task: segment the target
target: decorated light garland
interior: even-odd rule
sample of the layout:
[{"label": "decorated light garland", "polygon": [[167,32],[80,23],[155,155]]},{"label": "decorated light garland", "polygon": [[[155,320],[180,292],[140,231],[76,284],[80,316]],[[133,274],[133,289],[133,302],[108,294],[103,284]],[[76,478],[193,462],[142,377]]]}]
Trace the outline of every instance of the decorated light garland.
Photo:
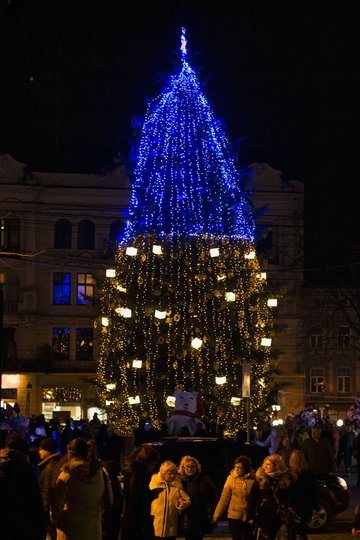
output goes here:
[{"label": "decorated light garland", "polygon": [[104,281],[101,301],[102,317],[100,357],[98,376],[99,398],[105,403],[109,418],[125,433],[131,433],[141,416],[149,416],[158,428],[169,414],[168,396],[177,388],[200,391],[206,400],[208,421],[224,423],[233,434],[246,424],[246,405],[241,393],[243,382],[243,367],[251,364],[251,412],[254,422],[266,411],[273,390],[271,379],[273,364],[270,345],[273,333],[271,307],[275,307],[274,298],[270,304],[265,274],[261,272],[254,245],[254,225],[249,205],[239,186],[239,176],[229,150],[229,144],[200,87],[195,73],[188,63],[186,32],[182,29],[181,45],[182,70],[170,80],[170,87],[149,106],[143,126],[125,234],[116,253],[115,268]]}]

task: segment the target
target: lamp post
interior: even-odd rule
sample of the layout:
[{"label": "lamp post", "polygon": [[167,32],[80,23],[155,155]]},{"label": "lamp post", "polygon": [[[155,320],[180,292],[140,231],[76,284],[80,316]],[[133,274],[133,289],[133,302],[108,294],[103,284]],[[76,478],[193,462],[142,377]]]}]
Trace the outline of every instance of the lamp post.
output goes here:
[{"label": "lamp post", "polygon": [[251,440],[251,436],[250,413],[250,396],[251,390],[250,392],[251,378],[251,364],[242,364],[242,374],[243,378],[242,385],[242,397],[246,399],[246,406],[247,428],[247,443],[249,444]]}]

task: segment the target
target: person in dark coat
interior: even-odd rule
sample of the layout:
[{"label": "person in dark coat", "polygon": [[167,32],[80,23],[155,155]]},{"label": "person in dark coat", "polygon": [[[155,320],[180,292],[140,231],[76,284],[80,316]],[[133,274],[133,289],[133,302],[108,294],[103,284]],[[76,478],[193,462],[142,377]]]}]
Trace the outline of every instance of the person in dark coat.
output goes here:
[{"label": "person in dark coat", "polygon": [[353,448],[353,457],[355,458],[357,467],[357,481],[356,486],[360,488],[360,435],[358,434],[355,439],[354,441]]},{"label": "person in dark coat", "polygon": [[289,460],[291,451],[290,448],[290,442],[289,438],[287,434],[282,434],[279,440],[279,443],[275,451],[275,453],[281,456],[286,466],[289,466]]},{"label": "person in dark coat", "polygon": [[119,478],[121,470],[119,461],[108,461],[104,463],[104,467],[109,479],[113,494],[113,503],[109,514],[107,517],[105,524],[103,520],[103,536],[105,540],[118,540],[121,524],[121,517],[123,513],[124,501],[124,497]]},{"label": "person in dark coat", "polygon": [[275,538],[288,538],[288,531],[283,522],[280,514],[278,501],[286,506],[289,505],[289,501],[291,496],[291,491],[297,478],[294,472],[288,469],[280,455],[273,454],[265,458],[261,467],[256,471],[254,484],[252,486],[249,497],[248,514],[248,520],[250,525],[255,524],[260,531],[260,538],[263,540],[275,540]]},{"label": "person in dark coat", "polygon": [[183,518],[187,524],[184,534],[186,540],[202,540],[205,533],[211,532],[212,516],[217,500],[218,492],[217,488],[210,478],[202,472],[201,465],[197,459],[189,455],[182,457],[178,470],[184,490],[190,496],[191,502],[190,506],[183,511]]},{"label": "person in dark coat", "polygon": [[152,518],[150,514],[150,509],[153,496],[149,488],[149,483],[159,461],[159,455],[156,449],[149,445],[144,444],[134,450],[127,456],[123,470],[124,510],[121,527],[120,540],[151,540],[154,536]]},{"label": "person in dark coat", "polygon": [[26,441],[18,434],[7,436],[6,448],[0,450],[0,538],[6,540],[17,540],[21,539],[32,540],[44,540],[46,536],[46,521],[37,476],[29,462],[28,453],[29,449]]},{"label": "person in dark coat", "polygon": [[99,429],[95,437],[95,441],[97,446],[100,457],[103,461],[115,461],[120,462],[122,450],[122,440],[120,436],[115,433],[113,426],[104,424],[102,424]]},{"label": "person in dark coat", "polygon": [[333,450],[328,439],[321,436],[322,432],[322,428],[321,424],[315,424],[311,429],[311,437],[305,440],[303,444],[302,450],[305,456],[307,462],[310,468],[314,473],[319,474],[327,475],[335,472],[335,460]]},{"label": "person in dark coat", "polygon": [[339,448],[336,460],[336,465],[338,468],[343,460],[345,469],[345,476],[350,477],[352,460],[353,446],[355,442],[355,434],[352,425],[350,421],[345,421],[345,425],[343,430],[340,435],[339,442]]},{"label": "person in dark coat", "polygon": [[60,451],[62,455],[66,455],[69,442],[75,439],[80,438],[84,438],[82,433],[78,426],[78,423],[71,418],[66,422],[66,425],[62,433],[61,433],[59,441]]},{"label": "person in dark coat", "polygon": [[302,452],[298,450],[294,450],[290,455],[290,461],[289,459],[290,469],[297,475],[297,479],[292,489],[290,500],[291,506],[301,518],[301,521],[299,525],[292,529],[289,540],[295,540],[298,534],[300,540],[307,540],[306,527],[307,522],[311,519],[312,513],[316,503],[317,485],[315,474],[310,469]]},{"label": "person in dark coat", "polygon": [[60,453],[57,452],[58,447],[56,441],[50,437],[43,439],[40,443],[39,450],[40,462],[37,464],[40,471],[39,480],[40,491],[43,503],[47,521],[47,540],[56,540],[56,527],[51,523],[50,512],[53,500],[53,494],[57,478],[60,471]]}]

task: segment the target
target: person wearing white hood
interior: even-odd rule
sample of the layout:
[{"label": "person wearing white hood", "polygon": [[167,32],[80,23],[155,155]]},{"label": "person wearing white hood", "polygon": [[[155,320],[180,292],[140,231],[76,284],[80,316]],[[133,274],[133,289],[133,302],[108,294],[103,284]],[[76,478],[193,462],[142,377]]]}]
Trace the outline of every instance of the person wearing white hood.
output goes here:
[{"label": "person wearing white hood", "polygon": [[255,440],[256,445],[260,446],[264,448],[269,448],[269,454],[271,455],[275,453],[279,445],[280,440],[282,435],[284,435],[284,430],[278,426],[272,426],[271,432],[270,433],[267,438],[263,441],[259,439]]},{"label": "person wearing white hood", "polygon": [[176,465],[171,461],[166,461],[161,464],[159,473],[153,474],[149,485],[150,491],[155,490],[157,494],[151,504],[151,514],[154,519],[153,523],[155,538],[165,538],[169,540],[175,540],[178,532],[178,523],[179,513],[190,505],[190,498],[182,487],[181,481],[177,471]]},{"label": "person wearing white hood", "polygon": [[242,455],[235,459],[234,467],[227,478],[218,503],[214,511],[213,522],[217,523],[227,506],[228,508],[227,515],[230,529],[233,540],[244,540],[251,537],[252,533],[252,529],[247,522],[247,515],[248,499],[249,493],[254,482],[255,473],[252,469],[252,464],[249,457]]}]

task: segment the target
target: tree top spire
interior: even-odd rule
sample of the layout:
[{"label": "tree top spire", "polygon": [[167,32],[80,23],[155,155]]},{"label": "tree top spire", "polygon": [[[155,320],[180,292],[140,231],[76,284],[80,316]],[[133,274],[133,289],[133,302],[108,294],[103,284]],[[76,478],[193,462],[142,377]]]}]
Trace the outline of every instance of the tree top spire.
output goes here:
[{"label": "tree top spire", "polygon": [[186,29],[187,28],[183,27],[181,29],[181,44],[180,49],[182,53],[182,59],[185,60],[187,55],[187,44],[186,33]]}]

